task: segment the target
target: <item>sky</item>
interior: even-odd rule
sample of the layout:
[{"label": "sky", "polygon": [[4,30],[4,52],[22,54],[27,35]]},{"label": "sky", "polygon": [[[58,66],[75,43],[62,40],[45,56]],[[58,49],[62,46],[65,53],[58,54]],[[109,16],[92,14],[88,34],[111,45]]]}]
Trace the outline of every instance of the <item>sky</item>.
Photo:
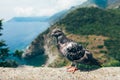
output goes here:
[{"label": "sky", "polygon": [[21,17],[20,16],[24,17],[33,16],[50,16],[62,10],[67,9],[68,9],[72,6],[79,5],[84,2],[88,0],[0,0],[0,19],[4,19],[7,20],[13,17],[19,17],[17,16]]}]

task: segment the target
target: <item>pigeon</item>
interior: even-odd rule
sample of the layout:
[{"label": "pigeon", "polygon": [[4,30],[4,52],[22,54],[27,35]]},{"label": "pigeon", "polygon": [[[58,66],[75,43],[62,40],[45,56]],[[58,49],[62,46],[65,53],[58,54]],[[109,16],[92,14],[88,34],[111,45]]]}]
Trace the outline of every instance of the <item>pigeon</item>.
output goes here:
[{"label": "pigeon", "polygon": [[66,35],[61,31],[63,30],[57,29],[53,29],[51,33],[51,36],[55,37],[57,41],[57,46],[58,50],[60,53],[62,55],[70,61],[71,61],[71,65],[67,67],[68,71],[67,69],[68,72],[73,72],[73,73],[77,70],[79,69],[77,68],[79,63],[86,64],[92,62],[96,65],[100,64],[93,58],[93,56],[91,52],[90,52],[86,49],[80,44],[72,40],[67,38]]}]

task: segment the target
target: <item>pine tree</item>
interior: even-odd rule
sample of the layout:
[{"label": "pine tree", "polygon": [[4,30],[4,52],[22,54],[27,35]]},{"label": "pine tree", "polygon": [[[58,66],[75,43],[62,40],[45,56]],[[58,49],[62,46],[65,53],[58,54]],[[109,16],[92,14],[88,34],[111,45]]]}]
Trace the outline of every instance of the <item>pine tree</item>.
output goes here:
[{"label": "pine tree", "polygon": [[[17,62],[13,60],[8,60],[10,59],[6,60],[7,57],[9,57],[9,49],[5,43],[5,41],[4,40],[0,40],[0,67],[18,67],[18,63]],[[2,26],[2,20],[0,20],[0,36],[2,36],[1,30],[3,29]]]},{"label": "pine tree", "polygon": [[[7,46],[8,45],[6,45],[4,40],[0,40],[0,61],[4,61],[6,58],[7,56],[8,58],[8,54],[9,50]],[[1,32],[1,30],[3,29],[2,26],[2,20],[0,20],[0,31]],[[0,37],[1,35],[2,37],[2,33],[1,33],[0,32]]]}]

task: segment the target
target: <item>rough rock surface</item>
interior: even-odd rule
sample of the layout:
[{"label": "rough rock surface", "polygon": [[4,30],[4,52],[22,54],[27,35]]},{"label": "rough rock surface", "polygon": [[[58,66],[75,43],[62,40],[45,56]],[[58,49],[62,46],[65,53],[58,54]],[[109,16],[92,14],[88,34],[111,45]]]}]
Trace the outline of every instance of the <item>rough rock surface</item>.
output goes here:
[{"label": "rough rock surface", "polygon": [[74,74],[66,71],[66,68],[56,68],[40,67],[36,67],[38,68],[26,66],[25,67],[13,68],[0,68],[0,80],[120,80],[120,67],[111,67],[101,68],[96,70],[90,71],[76,71]]}]

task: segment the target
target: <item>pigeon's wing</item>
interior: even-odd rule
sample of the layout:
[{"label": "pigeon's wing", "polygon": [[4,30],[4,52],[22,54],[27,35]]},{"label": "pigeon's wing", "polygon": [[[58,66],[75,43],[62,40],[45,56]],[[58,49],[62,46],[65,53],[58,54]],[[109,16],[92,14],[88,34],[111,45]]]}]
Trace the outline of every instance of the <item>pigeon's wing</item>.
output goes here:
[{"label": "pigeon's wing", "polygon": [[84,56],[85,52],[85,51],[82,46],[82,45],[74,42],[70,44],[72,45],[67,48],[67,52],[66,57],[71,61],[78,60]]}]

